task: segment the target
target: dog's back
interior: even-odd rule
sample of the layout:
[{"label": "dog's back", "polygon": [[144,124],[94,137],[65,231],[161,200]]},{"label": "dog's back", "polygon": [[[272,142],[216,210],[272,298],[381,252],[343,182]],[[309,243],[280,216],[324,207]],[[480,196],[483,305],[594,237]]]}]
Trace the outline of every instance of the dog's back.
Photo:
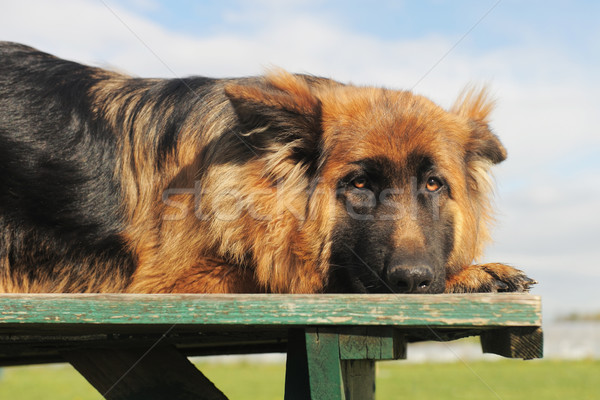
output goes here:
[{"label": "dog's back", "polygon": [[[92,119],[89,89],[98,79],[96,69],[60,59],[22,45],[4,42],[0,46],[0,236],[0,292],[40,290],[47,291],[96,291],[103,285],[117,289],[125,283],[133,267],[132,256],[118,234],[124,227],[119,197],[120,185],[114,173],[116,147],[114,134],[103,128],[102,122]],[[94,276],[89,275],[90,268],[83,263],[94,266]]]}]

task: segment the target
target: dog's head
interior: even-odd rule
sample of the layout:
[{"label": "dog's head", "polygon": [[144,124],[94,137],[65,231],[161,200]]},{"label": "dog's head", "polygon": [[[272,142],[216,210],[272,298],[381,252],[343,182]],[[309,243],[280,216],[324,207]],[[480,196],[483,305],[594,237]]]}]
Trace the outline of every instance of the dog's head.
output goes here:
[{"label": "dog's head", "polygon": [[297,227],[315,240],[313,253],[327,260],[328,290],[348,292],[385,292],[434,293],[444,291],[446,276],[469,264],[479,255],[487,239],[487,226],[490,219],[489,196],[489,167],[506,159],[505,149],[487,125],[491,105],[484,92],[467,92],[449,112],[424,98],[408,92],[344,85],[329,80],[278,72],[256,84],[229,84],[226,91],[247,134],[248,141],[257,149],[265,150],[265,175],[273,174],[273,179],[294,179],[304,187],[305,216]]}]

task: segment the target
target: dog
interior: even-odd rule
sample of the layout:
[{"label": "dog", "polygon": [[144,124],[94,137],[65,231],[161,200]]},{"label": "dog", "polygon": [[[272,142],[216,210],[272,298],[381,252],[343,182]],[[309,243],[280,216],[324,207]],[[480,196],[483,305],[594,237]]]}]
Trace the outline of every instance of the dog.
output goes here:
[{"label": "dog", "polygon": [[329,79],[274,70],[264,76],[230,79],[195,77],[180,79],[141,79],[64,60],[23,45],[3,41],[0,45],[0,292],[251,293],[417,293],[527,291],[534,282],[519,270],[503,264],[475,264],[489,240],[489,225],[492,221],[490,167],[506,159],[506,151],[487,124],[492,105],[485,91],[467,90],[449,112],[411,92],[349,85]]}]

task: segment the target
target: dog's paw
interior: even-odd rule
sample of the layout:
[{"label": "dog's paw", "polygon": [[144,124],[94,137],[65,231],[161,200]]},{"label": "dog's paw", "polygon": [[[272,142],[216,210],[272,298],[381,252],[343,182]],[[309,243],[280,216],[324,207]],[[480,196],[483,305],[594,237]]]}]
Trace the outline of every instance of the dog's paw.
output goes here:
[{"label": "dog's paw", "polygon": [[492,291],[496,292],[528,292],[532,286],[538,283],[538,282],[530,278],[521,270],[502,264],[493,263],[491,264],[487,264],[481,265],[481,268],[494,278],[495,283]]},{"label": "dog's paw", "polygon": [[446,283],[446,293],[464,293],[487,292],[528,292],[537,281],[530,278],[522,271],[506,265],[497,263],[491,263],[480,265],[471,265],[463,269],[458,273],[447,278]]}]

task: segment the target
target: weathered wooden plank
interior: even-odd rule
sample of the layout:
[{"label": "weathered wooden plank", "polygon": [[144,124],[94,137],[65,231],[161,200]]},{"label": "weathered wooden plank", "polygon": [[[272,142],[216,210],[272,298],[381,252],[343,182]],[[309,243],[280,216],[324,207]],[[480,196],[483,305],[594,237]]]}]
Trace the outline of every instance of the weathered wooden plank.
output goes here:
[{"label": "weathered wooden plank", "polygon": [[341,360],[342,369],[342,373],[344,385],[344,391],[346,400],[375,400],[375,389],[376,385],[375,378],[375,360]]},{"label": "weathered wooden plank", "polygon": [[541,327],[513,327],[509,328],[494,329],[482,332],[481,339],[482,349],[484,353],[492,353],[511,358],[534,359],[543,357],[543,333]]},{"label": "weathered wooden plank", "polygon": [[35,324],[5,325],[0,324],[0,332],[7,332],[0,335],[0,366],[45,362],[63,362],[59,351],[80,348],[106,348],[149,347],[158,341],[162,344],[176,345],[183,354],[189,356],[285,352],[288,335],[286,326],[257,327],[251,326],[208,326],[204,325],[199,328],[194,325],[117,325],[84,324],[64,325]]},{"label": "weathered wooden plank", "polygon": [[354,327],[352,328],[347,328],[340,332],[339,338],[340,356],[341,360],[389,360],[405,358],[406,354],[406,342],[401,334],[396,329],[389,327]]},{"label": "weathered wooden plank", "polygon": [[311,397],[312,400],[346,400],[341,365],[339,349],[339,339],[338,334],[329,330],[321,328],[306,328],[306,345]]},{"label": "weathered wooden plank", "polygon": [[64,352],[63,356],[108,400],[161,400],[175,398],[185,400],[227,400],[224,394],[220,391],[198,370],[182,355],[172,346],[165,347],[122,349],[83,349]]},{"label": "weathered wooden plank", "polygon": [[503,293],[499,294],[381,295],[278,295],[274,294],[236,295],[138,295],[124,294],[102,295],[52,295],[10,294],[0,295],[0,325],[5,324],[188,324],[221,325],[336,325],[410,326],[541,326],[541,302],[539,297],[527,294]]}]

